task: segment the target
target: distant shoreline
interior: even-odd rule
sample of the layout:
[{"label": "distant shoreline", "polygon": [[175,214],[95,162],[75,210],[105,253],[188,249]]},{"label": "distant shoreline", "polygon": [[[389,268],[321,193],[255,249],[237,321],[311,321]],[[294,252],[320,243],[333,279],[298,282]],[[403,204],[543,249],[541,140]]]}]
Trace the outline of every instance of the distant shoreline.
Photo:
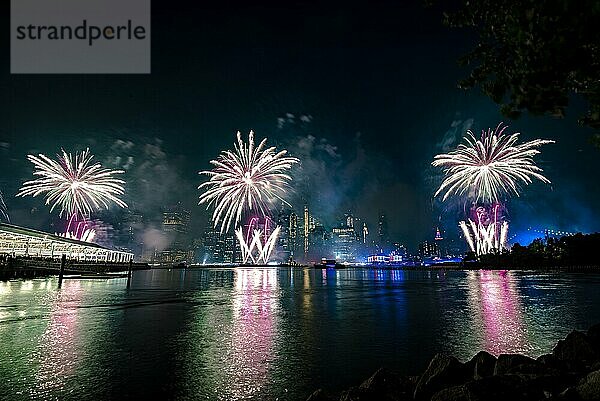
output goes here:
[{"label": "distant shoreline", "polygon": [[[476,263],[459,263],[424,266],[407,266],[395,265],[391,266],[379,265],[352,265],[336,267],[327,267],[303,265],[222,265],[159,265],[153,266],[146,263],[134,263],[131,270],[169,270],[186,269],[190,270],[203,269],[276,269],[288,268],[296,269],[335,270],[346,270],[350,269],[390,271],[396,270],[409,271],[477,271],[481,270],[490,271],[521,271],[545,273],[573,272],[578,273],[600,273],[600,265],[562,266],[531,266],[509,267],[486,266]],[[59,272],[59,266],[54,262],[31,259],[14,259],[11,266],[6,263],[0,263],[0,281],[5,281],[13,279],[27,279],[57,276]],[[65,274],[81,277],[100,275],[105,276],[111,273],[120,273],[128,271],[128,263],[99,263],[81,262],[72,264],[65,269]]]}]

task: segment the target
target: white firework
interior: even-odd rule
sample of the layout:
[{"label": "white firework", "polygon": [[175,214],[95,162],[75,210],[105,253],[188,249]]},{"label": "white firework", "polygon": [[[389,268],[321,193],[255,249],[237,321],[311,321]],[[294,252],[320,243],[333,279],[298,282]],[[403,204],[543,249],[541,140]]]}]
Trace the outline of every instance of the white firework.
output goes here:
[{"label": "white firework", "polygon": [[85,151],[75,154],[75,156],[62,150],[62,155],[57,155],[58,159],[54,160],[42,154],[36,156],[28,154],[28,160],[34,164],[35,168],[34,175],[38,178],[25,182],[17,195],[22,197],[44,195],[46,204],[50,206],[51,213],[55,208],[60,208],[60,216],[66,215],[70,217],[76,216],[87,217],[92,212],[103,208],[108,209],[111,203],[124,208],[128,205],[119,198],[124,194],[123,180],[113,177],[118,174],[122,174],[123,170],[114,170],[102,167],[100,163],[92,163],[93,156],[87,148]]},{"label": "white firework", "polygon": [[505,134],[504,132],[508,127],[500,123],[493,132],[491,128],[482,132],[480,139],[476,139],[475,135],[469,130],[464,138],[465,142],[458,145],[457,149],[448,153],[435,156],[432,166],[442,167],[445,174],[445,178],[434,196],[444,193],[443,200],[453,195],[466,196],[477,202],[481,201],[490,203],[499,201],[502,196],[514,195],[519,196],[521,185],[531,184],[534,178],[546,183],[551,182],[542,174],[543,170],[534,163],[533,157],[541,152],[537,149],[544,144],[555,143],[551,140],[538,139],[517,145],[519,133]]},{"label": "white firework", "polygon": [[298,159],[287,156],[287,150],[277,151],[275,147],[265,147],[267,138],[262,140],[257,147],[254,142],[254,132],[250,131],[247,145],[242,139],[241,134],[238,130],[237,141],[233,151],[227,150],[223,151],[217,159],[210,162],[215,167],[209,171],[202,171],[198,174],[210,176],[210,180],[202,184],[197,188],[204,191],[199,197],[199,204],[205,204],[209,207],[215,207],[212,216],[215,227],[220,226],[221,232],[228,231],[231,226],[236,227],[242,217],[243,211],[254,211],[264,216],[267,215],[269,205],[278,201],[288,204],[283,198],[292,178],[286,173],[294,164],[298,163]]}]

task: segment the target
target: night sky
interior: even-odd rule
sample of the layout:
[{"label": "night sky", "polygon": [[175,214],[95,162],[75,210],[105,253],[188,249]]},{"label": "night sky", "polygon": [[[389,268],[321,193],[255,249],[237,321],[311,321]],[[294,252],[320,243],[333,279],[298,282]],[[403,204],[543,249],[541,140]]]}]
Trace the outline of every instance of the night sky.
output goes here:
[{"label": "night sky", "polygon": [[89,147],[106,166],[125,168],[129,205],[150,214],[180,200],[192,210],[194,230],[200,233],[208,215],[196,203],[200,178],[196,172],[210,167],[208,161],[233,144],[237,129],[245,133],[251,129],[302,160],[302,170],[296,172],[295,191],[291,198],[296,207],[307,201],[315,216],[331,227],[348,209],[374,225],[378,211],[387,213],[392,237],[414,248],[419,241],[432,237],[437,224],[450,233],[456,231],[456,211],[431,198],[441,175],[428,166],[435,154],[452,149],[467,127],[478,132],[503,120],[525,140],[541,137],[556,140],[557,144],[545,146],[537,160],[553,185],[534,184],[509,204],[513,233],[529,227],[589,232],[599,230],[600,214],[597,207],[600,189],[596,164],[600,151],[588,142],[592,130],[578,126],[576,119],[584,109],[574,98],[565,120],[525,116],[513,122],[501,116],[495,104],[477,90],[465,92],[456,88],[456,82],[470,72],[456,63],[475,43],[474,33],[443,27],[439,9],[423,7],[420,2],[331,2],[326,6],[297,2],[283,2],[259,7],[222,1],[211,5],[153,1],[152,32],[152,75],[9,75],[9,4],[4,2],[1,16],[4,27],[0,68],[0,183],[13,223],[46,229],[51,221],[41,198],[15,200],[14,195],[33,170],[25,154],[39,151],[53,156],[62,148],[73,151]]}]

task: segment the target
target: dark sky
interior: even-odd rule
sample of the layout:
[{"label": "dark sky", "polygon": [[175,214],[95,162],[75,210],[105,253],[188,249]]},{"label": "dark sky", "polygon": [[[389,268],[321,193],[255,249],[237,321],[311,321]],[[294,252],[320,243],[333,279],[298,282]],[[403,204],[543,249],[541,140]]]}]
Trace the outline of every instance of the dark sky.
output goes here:
[{"label": "dark sky", "polygon": [[16,200],[13,196],[32,170],[25,157],[30,152],[56,153],[61,147],[72,150],[89,147],[105,163],[127,168],[129,204],[150,214],[163,205],[181,200],[193,210],[196,229],[201,229],[207,216],[195,205],[198,170],[209,168],[208,161],[234,142],[235,131],[253,130],[302,159],[304,169],[291,200],[298,205],[307,200],[317,216],[330,225],[348,208],[372,223],[380,209],[388,215],[392,236],[414,248],[417,242],[431,235],[441,217],[444,229],[455,230],[455,216],[431,199],[438,177],[428,165],[433,157],[470,127],[477,132],[504,120],[526,140],[541,137],[555,139],[558,144],[546,146],[538,160],[553,183],[549,186],[535,184],[508,206],[515,229],[530,227],[593,231],[599,228],[600,216],[596,206],[600,193],[595,165],[600,152],[588,143],[590,131],[577,125],[576,118],[582,109],[576,99],[565,120],[526,116],[514,122],[502,117],[493,103],[476,90],[466,92],[456,89],[456,82],[469,72],[456,63],[474,44],[474,34],[442,27],[440,10],[424,8],[420,2],[328,2],[327,6],[303,2],[284,2],[260,6],[239,2],[198,3],[152,1],[152,75],[9,75],[8,2],[4,2],[1,20],[4,27],[0,73],[0,184],[14,223],[42,227],[49,222],[41,199]]}]

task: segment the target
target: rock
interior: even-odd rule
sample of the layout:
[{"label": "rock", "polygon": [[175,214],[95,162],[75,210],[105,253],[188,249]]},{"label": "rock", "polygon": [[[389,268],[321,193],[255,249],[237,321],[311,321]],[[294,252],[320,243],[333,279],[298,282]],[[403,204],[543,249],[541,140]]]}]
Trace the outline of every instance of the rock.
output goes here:
[{"label": "rock", "polygon": [[575,361],[584,363],[588,362],[592,362],[596,360],[598,355],[594,346],[586,334],[579,331],[573,331],[563,340],[559,340],[553,350],[553,354],[558,360],[565,361]]},{"label": "rock", "polygon": [[474,380],[464,385],[467,392],[469,401],[524,401],[544,399],[544,394],[540,390],[528,388],[524,383],[523,379],[516,375],[506,375],[502,376],[492,376],[483,378],[479,380]]},{"label": "rock", "polygon": [[431,401],[469,401],[469,394],[464,384],[463,385],[455,386],[444,389],[436,393],[431,397]]},{"label": "rock", "polygon": [[590,327],[587,331],[587,333],[588,339],[593,346],[595,350],[598,357],[600,358],[600,323]]},{"label": "rock", "polygon": [[380,400],[403,400],[408,398],[412,398],[415,386],[415,381],[409,377],[402,377],[384,368],[380,368],[368,379],[359,386],[359,389],[368,392],[370,395],[375,396]]},{"label": "rock", "polygon": [[570,386],[572,386],[577,383],[577,376],[575,375],[564,373],[558,373],[554,374],[519,374],[517,375],[522,381],[525,388],[532,392],[543,394],[558,395]]},{"label": "rock", "polygon": [[539,373],[542,365],[535,360],[526,356],[518,354],[500,354],[495,364],[494,375],[501,375],[515,373]]},{"label": "rock", "polygon": [[573,387],[569,387],[562,392],[557,399],[563,401],[581,401],[581,400],[575,388]]},{"label": "rock", "polygon": [[365,400],[367,399],[367,395],[365,391],[363,391],[356,387],[351,387],[351,388],[345,391],[343,391],[341,395],[339,400],[342,401],[360,401]]},{"label": "rock", "polygon": [[543,354],[536,359],[537,362],[548,368],[551,368],[560,370],[565,368],[565,364],[561,361],[556,358],[553,354]]},{"label": "rock", "polygon": [[363,388],[357,387],[353,387],[346,391],[341,394],[340,401],[407,401],[413,399],[409,396],[408,398],[392,398],[382,397],[375,392]]},{"label": "rock", "polygon": [[591,341],[595,344],[599,346],[599,347],[596,348],[600,348],[600,322],[590,327],[587,331],[587,335],[590,340]]},{"label": "rock", "polygon": [[334,399],[327,394],[325,393],[323,389],[318,389],[309,396],[306,401],[333,401]]},{"label": "rock", "polygon": [[414,399],[419,400],[429,399],[432,395],[445,388],[462,384],[471,378],[472,373],[466,369],[463,364],[454,357],[442,354],[436,354],[425,371],[421,376],[415,387],[414,395]]},{"label": "rock", "polygon": [[520,401],[538,400],[546,398],[544,393],[537,389],[531,389],[527,387],[522,379],[515,375],[507,375],[505,376],[492,376],[484,377],[478,380],[474,380],[462,385],[446,388],[436,393],[431,397],[431,401]]},{"label": "rock", "polygon": [[473,378],[477,380],[487,376],[493,376],[496,363],[496,357],[489,353],[485,351],[480,351],[466,364],[473,367]]},{"label": "rock", "polygon": [[575,389],[579,397],[583,400],[600,400],[600,370],[597,370],[590,373],[579,382]]}]

